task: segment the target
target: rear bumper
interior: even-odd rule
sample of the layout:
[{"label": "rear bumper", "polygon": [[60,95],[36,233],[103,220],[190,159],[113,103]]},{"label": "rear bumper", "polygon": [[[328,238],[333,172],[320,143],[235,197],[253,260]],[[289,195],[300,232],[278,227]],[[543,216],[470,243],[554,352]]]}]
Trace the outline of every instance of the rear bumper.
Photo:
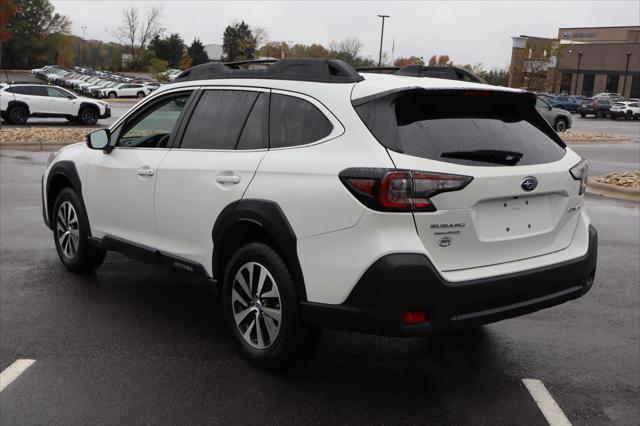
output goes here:
[{"label": "rear bumper", "polygon": [[[444,280],[425,256],[418,254],[394,254],[383,257],[377,261],[366,271],[344,303],[337,305],[303,302],[301,306],[302,314],[306,322],[315,325],[390,336],[413,336],[423,334],[434,328],[452,328],[484,324],[522,315],[563,303],[582,296],[590,290],[595,274],[597,258],[597,231],[589,226],[589,246],[586,254],[579,258],[546,267],[491,278],[453,283]],[[403,323],[403,314],[408,311],[424,311],[427,323],[407,325]]]}]

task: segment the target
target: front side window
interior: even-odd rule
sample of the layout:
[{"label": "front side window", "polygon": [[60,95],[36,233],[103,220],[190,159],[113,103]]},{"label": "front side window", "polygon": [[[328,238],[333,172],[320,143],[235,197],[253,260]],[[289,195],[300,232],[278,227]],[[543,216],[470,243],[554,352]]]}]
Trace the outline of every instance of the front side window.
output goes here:
[{"label": "front side window", "polygon": [[270,148],[290,147],[308,144],[322,139],[329,135],[332,131],[333,127],[329,121],[320,110],[308,101],[295,97],[278,94],[272,94],[271,98],[270,115]]},{"label": "front side window", "polygon": [[46,89],[49,97],[68,98],[69,96],[71,94],[60,89],[53,87],[47,87]]},{"label": "front side window", "polygon": [[187,149],[212,149],[217,150],[258,149],[267,147],[266,114],[268,103],[268,94],[252,91],[230,90],[205,90],[196,106],[185,131],[180,147]]},{"label": "front side window", "polygon": [[547,102],[540,98],[537,98],[536,101],[536,108],[541,109],[547,109],[549,108],[549,104],[547,104]]},{"label": "front side window", "polygon": [[161,148],[166,147],[170,136],[174,131],[179,118],[191,94],[192,93],[183,93],[172,95],[160,100],[126,122],[118,139],[116,145],[118,147],[141,148]]}]

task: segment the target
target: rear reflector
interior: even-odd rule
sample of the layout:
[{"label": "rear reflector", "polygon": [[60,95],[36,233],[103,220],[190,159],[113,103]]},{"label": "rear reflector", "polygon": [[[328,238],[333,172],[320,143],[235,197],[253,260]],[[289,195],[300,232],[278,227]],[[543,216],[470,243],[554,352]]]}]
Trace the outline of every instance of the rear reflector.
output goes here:
[{"label": "rear reflector", "polygon": [[418,324],[426,322],[426,320],[424,312],[420,311],[416,311],[412,312],[408,311],[403,314],[403,322],[406,324]]}]

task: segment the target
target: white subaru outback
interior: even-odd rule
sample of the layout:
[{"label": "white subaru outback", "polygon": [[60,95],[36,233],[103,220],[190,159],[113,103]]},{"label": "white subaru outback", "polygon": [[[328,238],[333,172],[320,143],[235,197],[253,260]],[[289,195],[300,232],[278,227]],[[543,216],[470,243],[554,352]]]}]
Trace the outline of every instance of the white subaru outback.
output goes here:
[{"label": "white subaru outback", "polygon": [[111,117],[111,110],[109,105],[105,102],[75,95],[67,90],[57,86],[42,84],[26,83],[28,84],[8,84],[0,89],[0,114],[2,118],[12,124],[25,124],[30,117],[42,117],[65,118],[69,121],[76,122],[87,125],[94,125],[98,119]]},{"label": "white subaru outback", "polygon": [[580,297],[591,288],[596,270],[597,236],[583,205],[588,166],[563,142],[535,109],[536,97],[532,93],[470,82],[406,75],[361,74],[337,60],[283,59],[261,68],[241,69],[239,65],[207,64],[191,68],[132,108],[109,128],[89,134],[86,144],[71,145],[52,155],[43,177],[43,212],[63,264],[71,271],[92,271],[102,263],[107,250],[119,251],[203,280],[219,292],[229,326],[247,357],[262,367],[281,367],[310,348],[324,326],[392,336],[416,336],[437,329],[472,327],[528,313]]}]

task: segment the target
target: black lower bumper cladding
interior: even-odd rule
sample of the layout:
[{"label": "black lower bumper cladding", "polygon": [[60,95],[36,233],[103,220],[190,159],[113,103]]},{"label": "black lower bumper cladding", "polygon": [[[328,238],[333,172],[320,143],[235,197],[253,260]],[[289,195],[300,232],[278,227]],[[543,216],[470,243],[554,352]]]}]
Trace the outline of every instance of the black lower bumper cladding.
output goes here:
[{"label": "black lower bumper cladding", "polygon": [[[597,258],[597,231],[589,226],[589,249],[583,257],[541,268],[496,277],[453,283],[444,280],[425,256],[418,254],[392,254],[381,258],[367,270],[343,304],[333,305],[308,302],[302,302],[302,313],[306,322],[321,326],[391,336],[413,336],[423,334],[434,328],[451,328],[485,324],[529,313],[563,303],[582,296],[590,290],[595,275]],[[427,322],[419,324],[404,324],[403,313],[416,311],[424,312]]]}]

